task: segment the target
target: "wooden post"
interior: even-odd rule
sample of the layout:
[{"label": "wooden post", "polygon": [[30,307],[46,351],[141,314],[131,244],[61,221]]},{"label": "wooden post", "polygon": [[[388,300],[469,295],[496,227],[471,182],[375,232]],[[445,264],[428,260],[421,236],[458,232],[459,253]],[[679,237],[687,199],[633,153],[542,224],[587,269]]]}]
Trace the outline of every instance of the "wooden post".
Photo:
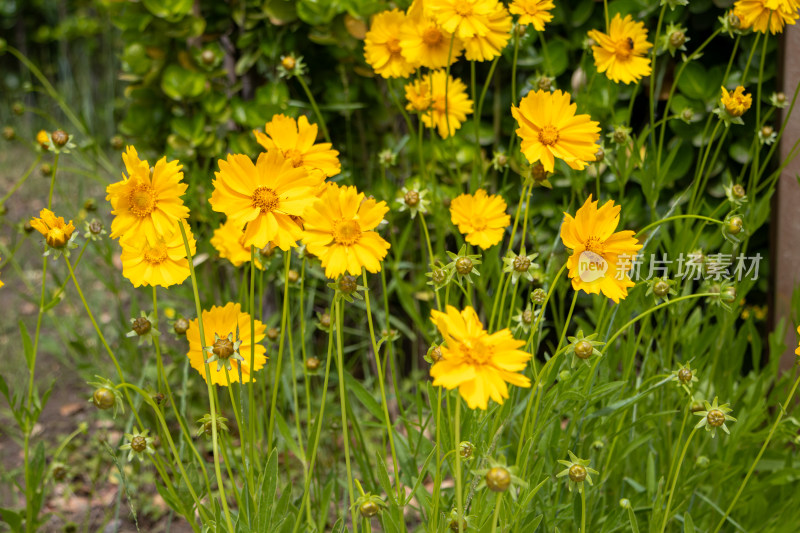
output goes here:
[{"label": "wooden post", "polygon": [[[800,283],[800,185],[797,178],[800,173],[800,157],[796,157],[785,169],[778,182],[774,205],[771,257],[773,261],[771,285],[773,292],[771,309],[772,325],[776,325],[781,318],[785,318],[788,327],[785,338],[786,350],[781,359],[781,370],[791,369],[797,358],[794,352],[798,345],[798,337],[794,320],[800,318],[792,316],[791,301],[793,293]],[[783,49],[782,89],[789,102],[800,80],[800,24],[785,27]],[[800,137],[800,106],[796,106],[784,132],[780,146],[780,160],[784,161],[791,149]]]}]

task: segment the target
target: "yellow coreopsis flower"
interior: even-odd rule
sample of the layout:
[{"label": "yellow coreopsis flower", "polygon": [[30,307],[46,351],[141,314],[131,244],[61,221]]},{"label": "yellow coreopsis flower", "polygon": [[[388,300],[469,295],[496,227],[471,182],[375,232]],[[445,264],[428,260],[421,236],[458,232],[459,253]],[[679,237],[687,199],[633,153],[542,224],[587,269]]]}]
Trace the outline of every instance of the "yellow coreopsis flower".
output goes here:
[{"label": "yellow coreopsis flower", "polygon": [[443,68],[457,60],[463,49],[463,45],[460,39],[454,37],[451,33],[444,30],[436,21],[429,11],[423,7],[423,0],[414,0],[408,11],[407,17],[401,31],[401,39],[400,44],[403,55],[409,63],[416,67],[424,66],[433,69]]},{"label": "yellow coreopsis flower", "polygon": [[800,17],[800,1],[796,0],[737,0],[734,5],[734,12],[740,19],[742,29],[751,29],[765,34],[768,30],[771,34],[782,33],[784,25],[794,25]]},{"label": "yellow coreopsis flower", "polygon": [[568,272],[574,291],[582,290],[590,294],[602,293],[616,303],[627,296],[627,289],[635,285],[628,275],[631,264],[641,246],[632,231],[614,232],[619,224],[621,207],[610,200],[598,209],[598,201],[592,201],[591,194],[584,204],[576,213],[574,218],[566,212],[561,228],[560,235],[564,245],[572,251],[567,263]]},{"label": "yellow coreopsis flower", "polygon": [[50,210],[45,208],[40,211],[39,218],[32,218],[30,222],[32,227],[43,235],[48,246],[58,249],[66,246],[72,236],[75,229],[71,219],[67,224],[63,217],[56,217],[54,213]]},{"label": "yellow coreopsis flower", "polygon": [[[190,269],[180,228],[176,228],[171,234],[164,236],[160,235],[154,239],[147,237],[136,239],[125,239],[120,242],[122,248],[121,259],[124,277],[130,280],[134,287],[145,286],[155,286],[168,287],[183,283],[190,274]],[[186,221],[181,220],[186,232],[191,254],[194,255],[196,251],[196,242],[189,225]]]},{"label": "yellow coreopsis flower", "polygon": [[554,7],[553,0],[513,0],[509,6],[509,10],[511,14],[519,15],[518,23],[522,25],[532,24],[536,31],[543,31],[546,23],[550,22],[554,16],[550,12]]},{"label": "yellow coreopsis flower", "polygon": [[599,138],[599,123],[591,120],[591,116],[584,114],[576,115],[577,104],[570,103],[570,94],[559,90],[552,92],[540,90],[528,93],[520,102],[519,107],[512,107],[512,114],[520,126],[515,132],[522,138],[521,150],[531,164],[541,162],[546,172],[553,172],[555,158],[563,159],[572,169],[582,170],[588,162],[594,161],[597,150],[596,142]]},{"label": "yellow coreopsis flower", "polygon": [[444,70],[438,70],[430,73],[422,79],[418,79],[405,86],[406,97],[409,102],[406,106],[408,110],[420,112],[423,124],[431,129],[435,127],[442,138],[446,138],[455,133],[466,119],[467,115],[472,113],[473,103],[467,96],[466,85],[459,79],[448,76]]},{"label": "yellow coreopsis flower", "polygon": [[[218,252],[221,258],[229,260],[236,268],[251,261],[251,248],[244,245],[244,232],[242,227],[231,221],[226,221],[215,230],[210,241],[212,245]],[[256,262],[256,267],[263,270],[263,266],[258,259],[258,253],[257,251]]]},{"label": "yellow coreopsis flower", "polygon": [[219,160],[220,171],[215,173],[217,179],[213,181],[214,190],[210,199],[213,210],[225,213],[231,222],[245,228],[243,246],[262,248],[271,242],[285,251],[295,246],[302,233],[302,227],[298,221],[306,208],[313,203],[315,190],[323,180],[320,173],[309,174],[303,167],[296,167],[276,149],[260,155],[255,165],[247,155],[229,155],[227,160]]},{"label": "yellow coreopsis flower", "polygon": [[272,117],[271,121],[265,124],[265,134],[254,130],[257,142],[268,151],[275,149],[280,150],[285,159],[289,160],[294,168],[302,167],[311,173],[319,173],[328,178],[341,172],[341,165],[338,157],[339,151],[332,149],[332,143],[321,143],[315,144],[318,134],[318,125],[309,123],[307,116],[302,116],[297,119],[280,114]]},{"label": "yellow coreopsis flower", "polygon": [[122,155],[128,174],[122,181],[109,185],[106,190],[107,194],[106,200],[112,204],[112,213],[115,217],[111,226],[111,238],[138,239],[145,237],[156,241],[161,235],[171,235],[177,228],[178,221],[188,217],[190,211],[183,203],[182,197],[188,186],[182,182],[183,175],[180,164],[176,161],[167,162],[163,156],[152,169],[146,160],[140,160],[134,147],[129,146]]},{"label": "yellow coreopsis flower", "polygon": [[368,64],[374,69],[376,73],[385,78],[407,77],[414,72],[415,67],[407,61],[402,52],[401,39],[401,29],[405,21],[405,14],[399,9],[377,13],[372,20],[371,26],[365,37],[365,58]]},{"label": "yellow coreopsis flower", "polygon": [[471,409],[487,410],[489,398],[501,405],[509,396],[507,384],[530,388],[530,379],[520,373],[526,366],[532,355],[518,349],[525,345],[525,341],[515,339],[509,329],[504,329],[491,335],[484,329],[474,309],[468,306],[461,313],[454,307],[448,305],[445,313],[433,310],[430,317],[445,340],[440,347],[441,359],[434,363],[430,370],[434,386],[442,386],[449,390],[458,388],[460,395]]},{"label": "yellow coreopsis flower", "polygon": [[473,61],[484,61],[491,60],[500,55],[502,50],[507,44],[511,37],[512,18],[502,3],[498,2],[492,12],[487,15],[486,20],[486,26],[488,31],[482,35],[474,35],[464,40],[465,52],[465,59]]},{"label": "yellow coreopsis flower", "polygon": [[450,207],[451,219],[453,224],[457,225],[460,232],[465,235],[468,243],[478,246],[485,250],[501,242],[505,229],[510,225],[510,216],[506,213],[507,205],[503,198],[498,195],[488,195],[484,189],[478,189],[474,195],[463,194],[452,200]]},{"label": "yellow coreopsis flower", "polygon": [[487,34],[489,30],[487,25],[488,21],[487,17],[496,10],[497,0],[429,0],[426,6],[430,8],[437,21],[445,30],[461,39],[465,39],[477,35],[481,36]]},{"label": "yellow coreopsis flower", "polygon": [[737,86],[734,91],[729,93],[724,87],[721,88],[722,92],[721,103],[727,113],[733,117],[740,117],[749,109],[752,104],[752,95],[744,93],[745,88],[741,86]]},{"label": "yellow coreopsis flower", "polygon": [[373,198],[367,198],[353,186],[340,187],[334,183],[329,183],[325,191],[304,214],[305,225],[302,239],[308,251],[320,259],[327,277],[333,279],[347,272],[352,275],[360,275],[363,266],[368,271],[373,273],[381,271],[381,262],[387,254],[391,245],[374,231],[389,209],[385,202],[378,202]]},{"label": "yellow coreopsis flower", "polygon": [[44,130],[40,130],[36,136],[36,140],[42,149],[47,150],[49,147],[50,139],[47,132]]},{"label": "yellow coreopsis flower", "polygon": [[[205,353],[202,348],[198,323],[196,318],[190,322],[186,335],[189,345],[188,357],[191,365],[206,380],[205,362],[210,359],[223,364],[209,364],[209,368],[212,384],[226,386],[230,383],[248,383],[254,380],[252,373],[262,368],[266,361],[266,349],[261,343],[265,336],[265,324],[255,319],[255,338],[251,337],[250,314],[242,312],[240,304],[228,303],[223,307],[215,306],[202,312]],[[249,368],[253,350],[255,351],[253,369]]]},{"label": "yellow coreopsis flower", "polygon": [[635,22],[629,14],[623,19],[618,12],[611,21],[608,34],[595,30],[588,31],[588,36],[598,44],[592,47],[597,70],[601,73],[605,72],[607,77],[617,83],[622,82],[626,84],[632,82],[636,83],[644,76],[648,76],[651,72],[650,57],[645,57],[652,44],[647,41],[647,30],[642,22]]}]

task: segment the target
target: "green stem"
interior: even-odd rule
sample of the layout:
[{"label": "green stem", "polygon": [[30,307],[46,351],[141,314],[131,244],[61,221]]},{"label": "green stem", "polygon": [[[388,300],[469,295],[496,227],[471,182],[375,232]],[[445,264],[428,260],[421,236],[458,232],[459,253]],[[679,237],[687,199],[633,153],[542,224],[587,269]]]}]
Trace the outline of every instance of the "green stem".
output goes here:
[{"label": "green stem", "polygon": [[650,229],[661,224],[674,220],[690,218],[704,220],[712,223],[723,224],[724,222],[716,219],[704,216],[691,214],[685,214],[681,215],[676,215],[665,218],[654,222],[646,226],[640,230],[636,233],[636,237],[646,233]]},{"label": "green stem", "polygon": [[306,95],[318,121],[325,139],[328,144],[332,142],[328,131],[326,123],[320,111],[316,101],[306,82],[302,76],[296,76]]},{"label": "green stem", "polygon": [[[209,363],[204,362],[207,387],[207,392],[209,399],[212,430],[212,452],[214,461],[215,473],[220,499],[229,533],[235,532],[228,505],[223,482],[219,459],[219,444],[217,438],[217,415]],[[178,225],[183,239],[186,256],[190,270],[190,275],[195,303],[201,347],[201,352],[205,360],[206,347],[202,312],[193,260],[184,224],[179,221]]]},{"label": "green stem", "polygon": [[669,517],[671,503],[673,498],[678,477],[687,451],[690,443],[698,428],[695,427],[689,435],[683,449],[677,465],[675,474],[672,480],[664,516],[660,530],[663,533],[665,530]]},{"label": "green stem", "polygon": [[456,493],[456,501],[458,528],[458,533],[464,533],[464,512],[462,494],[461,456],[460,451],[460,428],[461,424],[460,417],[460,408],[461,398],[457,392],[455,395],[455,418],[454,423],[455,445],[455,471]]},{"label": "green stem", "polygon": [[493,512],[491,533],[497,533],[497,526],[499,518],[500,511],[502,506],[502,498],[503,492],[498,492],[496,496],[494,514]]},{"label": "green stem", "polygon": [[586,491],[585,487],[581,487],[580,493],[581,495],[581,526],[580,533],[586,533]]},{"label": "green stem", "polygon": [[800,383],[800,376],[798,376],[793,385],[787,398],[783,404],[775,421],[770,430],[766,439],[740,485],[735,496],[726,510],[722,518],[712,533],[717,533],[722,527],[730,513],[733,509],[742,493],[773,436],[778,426],[784,417],[789,406]]},{"label": "green stem", "polygon": [[[256,415],[255,402],[255,379],[250,379],[248,386],[248,433],[250,441],[249,450],[251,454],[249,467],[246,471],[248,479],[252,482],[254,480],[253,471],[257,463],[255,420]],[[255,299],[255,274],[256,268],[255,247],[251,244],[250,274],[249,301],[251,352],[249,364],[251,374],[255,366],[255,318],[256,314]],[[251,489],[255,487],[254,482]],[[259,301],[260,306],[263,302]],[[244,455],[244,448],[242,452]]]},{"label": "green stem", "polygon": [[271,451],[277,399],[277,394],[280,382],[282,360],[284,349],[284,345],[288,318],[289,286],[289,276],[291,252],[286,250],[285,255],[284,283],[283,306],[281,321],[281,326],[278,356],[275,369],[275,373],[271,398],[270,412],[268,424],[267,441],[267,449]]},{"label": "green stem", "polygon": [[342,334],[344,309],[341,305],[340,299],[337,306],[336,323],[337,357],[337,366],[339,382],[339,387],[341,407],[341,417],[347,477],[347,485],[351,515],[352,524],[355,532],[357,532],[357,523],[354,492],[354,487],[350,456],[350,445],[348,432],[347,413],[347,397],[345,389]]}]

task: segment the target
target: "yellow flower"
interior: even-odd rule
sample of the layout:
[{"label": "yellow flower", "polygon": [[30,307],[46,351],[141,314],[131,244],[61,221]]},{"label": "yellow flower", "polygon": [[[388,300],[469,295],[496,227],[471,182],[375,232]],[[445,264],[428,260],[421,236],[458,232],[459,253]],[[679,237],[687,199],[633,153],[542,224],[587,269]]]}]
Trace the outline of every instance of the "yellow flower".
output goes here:
[{"label": "yellow flower", "polygon": [[45,238],[47,245],[53,248],[63,248],[69,241],[75,229],[71,220],[66,224],[63,217],[56,217],[54,213],[50,210],[45,208],[40,211],[39,218],[32,218],[31,222],[31,226],[42,234]]},{"label": "yellow flower", "polygon": [[229,155],[227,160],[219,160],[220,171],[215,173],[217,179],[213,181],[214,190],[210,199],[213,210],[225,213],[231,222],[244,228],[244,246],[264,247],[271,242],[285,251],[295,246],[301,235],[302,229],[298,221],[306,207],[314,201],[314,190],[321,182],[321,173],[310,174],[302,167],[295,168],[291,160],[286,160],[278,149],[260,155],[255,165],[247,155]]},{"label": "yellow flower", "polygon": [[486,17],[486,26],[488,31],[483,35],[475,35],[464,40],[465,52],[465,59],[472,61],[484,61],[491,60],[500,55],[502,50],[509,41],[511,36],[510,32],[512,27],[512,18],[502,3],[497,2],[495,9]]},{"label": "yellow flower", "polygon": [[794,25],[800,17],[798,11],[800,4],[797,0],[737,0],[734,5],[734,11],[741,21],[740,28],[745,29],[750,28],[754,31],[766,33],[768,29],[771,34],[782,33],[784,25]]},{"label": "yellow flower", "polygon": [[472,113],[473,103],[468,97],[465,84],[460,80],[447,75],[444,70],[438,70],[430,73],[422,79],[418,79],[405,86],[406,97],[409,102],[406,106],[408,110],[420,112],[422,121],[425,126],[431,128],[436,127],[440,136],[446,138],[454,133],[466,119],[467,115]]},{"label": "yellow flower", "polygon": [[[125,239],[120,242],[122,248],[121,259],[124,277],[130,280],[134,287],[154,285],[165,287],[183,283],[190,274],[190,269],[182,236],[178,227],[171,234],[164,236],[159,236],[154,239],[144,237],[137,239]],[[196,252],[196,242],[188,223],[182,219],[192,255]]]},{"label": "yellow flower", "polygon": [[639,79],[651,73],[650,57],[644,57],[652,46],[647,40],[647,30],[642,22],[635,22],[629,14],[623,20],[619,13],[611,21],[608,35],[597,30],[590,30],[587,35],[598,44],[592,46],[595,62],[598,72],[605,72],[607,77],[617,83],[622,82],[626,84],[631,82],[638,83]]},{"label": "yellow flower", "polygon": [[[230,221],[226,221],[217,228],[214,232],[210,242],[218,252],[221,258],[228,259],[236,268],[245,263],[251,262],[251,248],[244,245],[244,234],[243,227]],[[258,250],[256,256],[256,268],[263,269],[262,263],[258,260]]]},{"label": "yellow flower", "polygon": [[737,86],[734,91],[729,93],[723,86],[722,91],[721,103],[727,113],[733,117],[740,117],[749,109],[752,104],[752,95],[744,93],[745,88],[741,86]]},{"label": "yellow flower", "polygon": [[415,67],[423,66],[432,69],[445,68],[448,64],[448,56],[450,65],[457,60],[463,49],[463,45],[460,39],[454,38],[452,34],[442,29],[428,10],[423,7],[423,0],[414,0],[408,11],[407,17],[401,31],[401,39],[400,43],[403,55],[409,63]]},{"label": "yellow flower", "polygon": [[42,149],[48,150],[49,146],[50,138],[45,130],[40,130],[36,136],[36,140]]},{"label": "yellow flower", "polygon": [[365,37],[365,58],[368,64],[373,68],[376,73],[385,78],[407,77],[415,71],[414,66],[406,60],[403,54],[400,40],[402,27],[405,21],[405,14],[399,9],[377,13],[372,20],[371,26]]},{"label": "yellow flower", "polygon": [[573,169],[582,170],[588,162],[594,161],[597,150],[596,142],[599,138],[599,123],[591,120],[591,116],[584,114],[576,115],[577,104],[570,103],[570,94],[557,90],[553,92],[540,90],[529,93],[523,98],[518,107],[512,107],[512,114],[520,126],[515,132],[522,138],[521,150],[531,164],[541,162],[546,172],[554,172],[554,158],[562,159]]},{"label": "yellow flower", "polygon": [[128,174],[122,181],[109,185],[106,190],[107,194],[106,198],[112,205],[112,213],[115,217],[111,226],[111,237],[124,239],[145,237],[156,241],[160,235],[171,235],[177,228],[177,221],[188,217],[189,211],[181,199],[188,186],[181,182],[183,175],[180,164],[176,161],[167,162],[165,157],[161,158],[152,170],[147,161],[140,160],[134,147],[129,146],[122,155]]},{"label": "yellow flower", "polygon": [[291,117],[280,114],[272,117],[272,120],[265,125],[265,133],[254,131],[258,143],[268,151],[275,149],[280,150],[286,160],[291,161],[293,168],[302,167],[311,173],[320,173],[321,177],[325,176],[329,177],[338,174],[341,170],[341,165],[338,158],[339,152],[332,149],[332,143],[324,143],[314,144],[318,134],[318,125],[310,124],[307,117],[302,116],[297,120]]},{"label": "yellow flower", "polygon": [[352,275],[360,275],[363,266],[370,272],[375,273],[381,270],[381,262],[387,254],[390,244],[374,231],[389,209],[384,201],[378,202],[372,198],[365,199],[365,195],[358,192],[354,186],[340,187],[334,183],[329,183],[324,193],[304,214],[305,226],[303,234],[303,241],[309,252],[320,258],[326,277],[333,279],[346,272]]},{"label": "yellow flower", "polygon": [[584,204],[577,212],[574,218],[566,212],[560,233],[563,244],[573,252],[566,262],[574,291],[582,290],[591,294],[597,294],[601,292],[616,303],[627,296],[627,288],[635,285],[627,275],[638,250],[642,248],[632,231],[615,232],[619,223],[621,207],[610,200],[598,209],[598,201],[593,201],[591,194]]},{"label": "yellow flower", "polygon": [[507,328],[490,335],[483,327],[474,309],[468,306],[461,313],[454,306],[447,306],[446,313],[433,310],[430,316],[444,339],[444,344],[440,346],[442,358],[435,363],[430,370],[434,386],[442,386],[449,390],[458,388],[460,394],[470,408],[487,410],[489,398],[500,404],[509,397],[507,383],[521,387],[530,387],[530,379],[520,373],[526,366],[532,355],[518,349],[525,345],[524,341],[515,339]]},{"label": "yellow flower", "polygon": [[500,195],[488,195],[484,189],[478,189],[474,195],[463,194],[452,200],[450,207],[451,219],[453,224],[457,225],[460,232],[465,235],[468,243],[478,246],[485,250],[499,243],[502,239],[505,229],[510,225],[510,216],[506,213],[507,205]]},{"label": "yellow flower", "polygon": [[445,30],[459,38],[464,39],[476,35],[483,36],[489,32],[487,16],[494,11],[498,2],[494,0],[429,0],[428,5],[438,22]]},{"label": "yellow flower", "polygon": [[[205,361],[210,358],[210,352],[231,365],[231,369],[215,364],[209,364],[209,368],[212,384],[227,386],[229,381],[249,383],[254,380],[250,372],[260,370],[266,362],[266,348],[259,343],[265,338],[265,325],[255,319],[255,340],[251,336],[250,315],[241,311],[240,304],[228,303],[223,307],[214,306],[209,310],[203,310],[202,315],[204,334],[204,344],[210,351],[203,353],[197,319],[192,320],[186,333],[189,344],[188,358],[192,367],[206,380]],[[253,350],[255,350],[254,365],[251,370],[250,363]],[[233,351],[233,345],[240,342],[236,352]],[[232,357],[234,353],[238,353],[238,357]],[[241,381],[239,375],[241,369]]]},{"label": "yellow flower", "polygon": [[554,7],[553,0],[513,0],[508,8],[511,14],[520,15],[518,23],[522,25],[532,24],[536,31],[543,31],[546,23],[550,22],[554,16],[550,12]]}]

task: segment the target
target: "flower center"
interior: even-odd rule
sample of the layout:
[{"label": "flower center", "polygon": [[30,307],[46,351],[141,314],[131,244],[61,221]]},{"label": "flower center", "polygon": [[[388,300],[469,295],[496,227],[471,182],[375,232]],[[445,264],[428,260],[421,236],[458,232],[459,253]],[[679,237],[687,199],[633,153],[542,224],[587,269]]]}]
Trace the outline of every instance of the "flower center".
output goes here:
[{"label": "flower center", "polygon": [[273,190],[264,186],[262,186],[255,189],[252,198],[253,204],[252,202],[253,207],[260,209],[262,214],[275,210],[278,205],[279,199]]},{"label": "flower center", "polygon": [[620,40],[616,43],[615,54],[618,59],[625,59],[629,58],[632,54],[634,47],[634,42],[632,38],[628,37]]},{"label": "flower center", "polygon": [[463,17],[467,17],[473,14],[473,8],[472,3],[468,0],[458,0],[453,7],[454,11],[459,15]]},{"label": "flower center", "polygon": [[156,265],[164,262],[167,258],[167,250],[166,246],[163,242],[159,242],[156,246],[148,246],[144,254],[144,258],[148,263]]},{"label": "flower center", "polygon": [[155,190],[148,184],[144,183],[136,186],[129,195],[128,199],[130,207],[130,211],[136,216],[142,218],[147,216],[154,210],[156,202]]},{"label": "flower center", "polygon": [[527,256],[516,256],[513,261],[513,268],[518,272],[524,272],[530,268],[531,264],[530,258],[529,260]]},{"label": "flower center", "polygon": [[473,214],[471,218],[471,223],[475,231],[479,231],[485,229],[487,225],[487,222],[485,218],[477,214]]},{"label": "flower center", "polygon": [[353,220],[346,221],[343,221],[336,225],[333,232],[334,240],[339,244],[349,246],[355,244],[361,238],[361,229],[357,221]]},{"label": "flower center", "polygon": [[555,126],[548,124],[541,129],[538,136],[541,143],[548,146],[556,143],[559,139],[559,133]]},{"label": "flower center", "polygon": [[574,464],[569,468],[569,472],[568,472],[570,480],[576,483],[582,482],[586,479],[587,475],[586,468],[579,464]]},{"label": "flower center", "polygon": [[586,250],[602,256],[604,249],[603,242],[599,238],[594,236],[590,236],[587,241],[585,245]]},{"label": "flower center", "polygon": [[212,352],[220,359],[228,359],[234,352],[234,343],[226,337],[216,340],[212,348]]},{"label": "flower center", "polygon": [[484,345],[480,340],[476,339],[474,340],[465,340],[461,345],[461,354],[467,364],[474,366],[480,366],[488,363],[491,359],[492,354],[491,350]]},{"label": "flower center", "polygon": [[431,47],[438,45],[443,41],[443,36],[440,30],[434,26],[431,26],[426,29],[422,35],[422,39],[425,44]]},{"label": "flower center", "polygon": [[387,50],[393,55],[397,55],[401,53],[401,48],[398,39],[392,38],[394,39],[389,39],[386,43]]},{"label": "flower center", "polygon": [[68,239],[65,233],[62,228],[58,227],[52,227],[48,232],[46,236],[46,241],[51,247],[58,248],[63,247],[66,243]]},{"label": "flower center", "polygon": [[284,157],[289,160],[294,168],[297,168],[301,166],[303,162],[303,157],[302,153],[295,149],[288,149],[283,152]]}]

